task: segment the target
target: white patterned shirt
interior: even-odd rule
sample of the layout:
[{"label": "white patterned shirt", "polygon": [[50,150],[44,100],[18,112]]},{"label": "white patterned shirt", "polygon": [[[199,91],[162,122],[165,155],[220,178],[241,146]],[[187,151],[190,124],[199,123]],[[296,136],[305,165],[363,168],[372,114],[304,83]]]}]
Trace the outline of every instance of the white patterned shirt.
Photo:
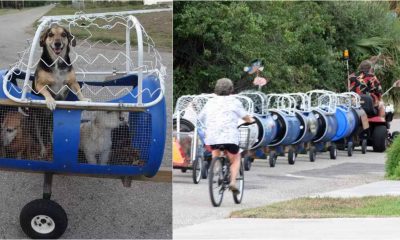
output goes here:
[{"label": "white patterned shirt", "polygon": [[199,120],[200,120],[205,129],[205,144],[209,145],[222,144],[239,144],[239,133],[238,126],[239,120],[243,119],[248,114],[243,107],[242,103],[237,99],[233,96],[217,96],[208,100],[208,101],[202,110],[199,116]]}]

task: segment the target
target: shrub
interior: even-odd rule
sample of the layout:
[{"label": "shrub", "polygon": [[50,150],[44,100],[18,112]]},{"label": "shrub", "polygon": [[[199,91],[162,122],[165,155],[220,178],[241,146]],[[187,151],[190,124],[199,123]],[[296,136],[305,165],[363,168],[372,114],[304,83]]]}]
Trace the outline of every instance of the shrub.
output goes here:
[{"label": "shrub", "polygon": [[394,141],[390,147],[387,152],[386,171],[386,177],[390,179],[394,179],[399,180],[400,178],[400,137],[396,137]]}]

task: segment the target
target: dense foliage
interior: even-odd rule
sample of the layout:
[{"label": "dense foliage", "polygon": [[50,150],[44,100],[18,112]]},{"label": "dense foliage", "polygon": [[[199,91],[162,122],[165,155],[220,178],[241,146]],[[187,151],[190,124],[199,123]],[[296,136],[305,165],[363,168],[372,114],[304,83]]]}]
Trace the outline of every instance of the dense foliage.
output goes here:
[{"label": "dense foliage", "polygon": [[386,177],[390,179],[400,179],[400,137],[396,137],[394,141],[390,147],[387,152],[386,169]]},{"label": "dense foliage", "polygon": [[385,2],[174,2],[174,95],[175,99],[181,95],[213,91],[212,87],[218,78],[227,77],[233,79],[239,91],[244,88],[254,88],[248,78],[243,77],[243,67],[257,57],[265,60],[265,68],[263,75],[272,81],[263,90],[269,92],[284,92],[307,91],[313,89],[327,89],[335,91],[344,91],[346,87],[347,72],[345,63],[342,58],[342,51],[348,48],[350,52],[350,71],[354,70],[362,60],[379,55],[377,74],[387,89],[396,78],[400,78],[398,53],[400,49],[400,27],[398,18],[389,9],[389,3]]}]

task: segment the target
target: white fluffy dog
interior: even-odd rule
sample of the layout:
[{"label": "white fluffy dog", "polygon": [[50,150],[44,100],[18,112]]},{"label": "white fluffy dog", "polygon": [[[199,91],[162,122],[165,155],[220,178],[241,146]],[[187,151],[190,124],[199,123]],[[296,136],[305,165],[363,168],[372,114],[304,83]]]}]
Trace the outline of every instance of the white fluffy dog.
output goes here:
[{"label": "white fluffy dog", "polygon": [[106,112],[96,112],[94,119],[89,122],[82,123],[80,129],[81,136],[80,143],[80,148],[84,153],[87,160],[89,164],[97,164],[96,156],[99,155],[99,161],[101,165],[105,165],[109,160],[112,144],[112,138],[111,133],[113,129],[118,127],[125,121],[120,112],[115,112],[110,111]]}]

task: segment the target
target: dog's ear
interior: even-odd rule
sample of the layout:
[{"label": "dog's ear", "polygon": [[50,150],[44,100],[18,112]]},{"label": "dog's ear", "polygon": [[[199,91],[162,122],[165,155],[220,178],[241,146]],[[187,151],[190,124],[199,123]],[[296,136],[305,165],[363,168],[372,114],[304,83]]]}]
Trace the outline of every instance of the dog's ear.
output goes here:
[{"label": "dog's ear", "polygon": [[77,46],[76,45],[76,40],[74,36],[66,29],[63,30],[66,32],[69,44],[73,47]]},{"label": "dog's ear", "polygon": [[45,46],[45,42],[48,34],[50,30],[50,28],[49,28],[45,30],[40,37],[40,47],[44,47]]}]

